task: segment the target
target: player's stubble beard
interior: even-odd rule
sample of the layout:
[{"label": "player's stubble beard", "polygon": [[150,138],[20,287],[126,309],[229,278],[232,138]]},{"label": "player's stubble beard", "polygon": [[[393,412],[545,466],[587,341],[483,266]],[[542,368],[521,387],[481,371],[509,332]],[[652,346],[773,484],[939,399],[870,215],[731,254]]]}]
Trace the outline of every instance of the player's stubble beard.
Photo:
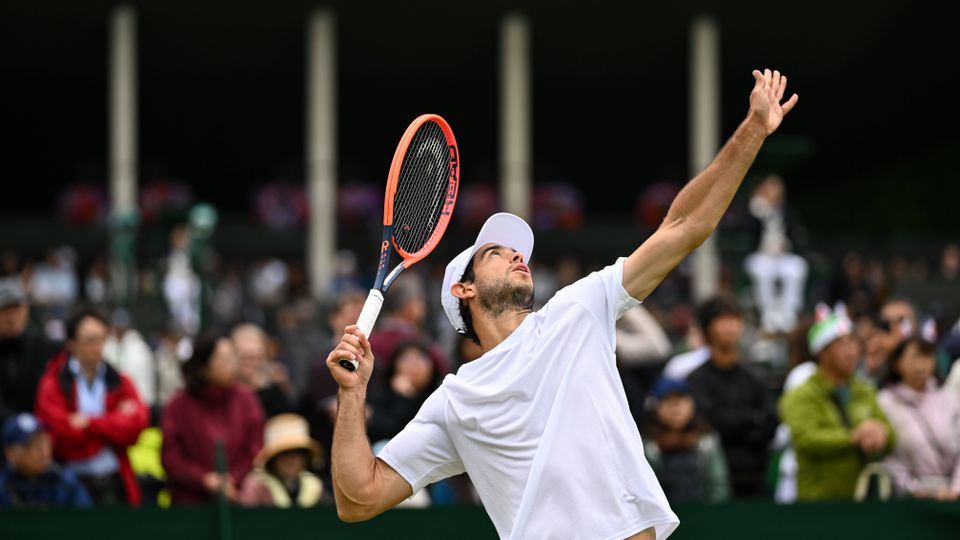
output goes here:
[{"label": "player's stubble beard", "polygon": [[508,312],[518,312],[527,313],[532,312],[534,304],[534,290],[532,284],[528,283],[516,284],[511,283],[508,279],[504,278],[478,283],[478,305],[490,318],[497,318]]}]

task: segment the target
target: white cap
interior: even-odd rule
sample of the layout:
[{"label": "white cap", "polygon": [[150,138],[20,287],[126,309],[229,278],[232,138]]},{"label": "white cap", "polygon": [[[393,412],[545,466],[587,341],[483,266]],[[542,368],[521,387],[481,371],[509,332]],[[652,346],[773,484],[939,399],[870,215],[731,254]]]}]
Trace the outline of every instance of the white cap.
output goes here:
[{"label": "white cap", "polygon": [[494,243],[513,249],[523,255],[524,261],[528,264],[532,254],[534,240],[533,233],[529,225],[521,218],[513,214],[501,212],[493,215],[485,222],[473,245],[456,256],[446,267],[441,294],[441,305],[454,329],[461,333],[466,332],[466,325],[461,316],[459,300],[451,292],[452,285],[461,280],[465,270],[475,253],[484,245]]}]

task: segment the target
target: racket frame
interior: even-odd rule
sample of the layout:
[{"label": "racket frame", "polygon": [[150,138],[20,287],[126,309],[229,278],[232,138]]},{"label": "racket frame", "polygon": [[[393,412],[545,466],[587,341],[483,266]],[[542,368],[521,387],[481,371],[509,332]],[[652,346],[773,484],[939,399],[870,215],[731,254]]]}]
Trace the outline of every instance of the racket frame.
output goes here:
[{"label": "racket frame", "polygon": [[[384,198],[383,231],[377,273],[374,285],[369,293],[357,322],[359,328],[365,337],[369,337],[383,304],[384,295],[392,284],[404,270],[414,265],[432,251],[440,241],[449,223],[458,193],[460,165],[458,147],[451,128],[443,118],[435,114],[425,114],[417,118],[408,126],[396,148],[391,164]],[[404,158],[417,131],[428,121],[440,125],[446,139],[450,171],[447,181],[447,189],[438,221],[425,244],[414,253],[409,253],[399,247],[394,239],[393,206]],[[387,274],[387,268],[390,260],[391,246],[401,256],[402,261]],[[355,371],[360,365],[355,359],[341,358],[338,364],[350,371]]]}]

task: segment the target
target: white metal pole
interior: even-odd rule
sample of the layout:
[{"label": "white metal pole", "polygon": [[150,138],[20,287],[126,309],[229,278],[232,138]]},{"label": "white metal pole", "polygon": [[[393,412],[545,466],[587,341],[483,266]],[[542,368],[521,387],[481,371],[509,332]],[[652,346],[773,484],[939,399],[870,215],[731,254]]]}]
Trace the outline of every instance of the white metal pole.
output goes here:
[{"label": "white metal pole", "polygon": [[[691,176],[696,175],[710,163],[720,147],[721,116],[720,109],[720,36],[718,23],[710,17],[701,16],[692,20],[690,36],[690,95],[689,164]],[[714,234],[693,253],[692,293],[695,301],[700,302],[717,293],[720,279],[720,263]]]},{"label": "white metal pole", "polygon": [[335,199],[337,195],[336,162],[337,148],[335,18],[333,10],[321,9],[311,13],[308,23],[307,56],[307,121],[306,164],[308,179],[308,193],[310,209],[307,253],[311,290],[315,298],[327,298],[332,292],[336,243]]},{"label": "white metal pole", "polygon": [[116,214],[127,212],[135,208],[136,190],[137,128],[136,45],[136,12],[130,5],[116,7],[111,16],[110,84],[110,178],[112,212]]},{"label": "white metal pole", "polygon": [[531,131],[532,115],[530,39],[530,26],[526,16],[519,14],[509,14],[502,20],[500,36],[500,67],[501,71],[500,92],[500,178],[502,204],[505,210],[527,219],[531,213],[532,160],[532,142]]},{"label": "white metal pole", "polygon": [[132,268],[135,233],[137,184],[137,61],[136,11],[131,5],[121,5],[114,9],[110,15],[109,76],[109,172],[112,233],[113,237],[111,259],[111,287],[116,301],[125,302],[133,291]]}]

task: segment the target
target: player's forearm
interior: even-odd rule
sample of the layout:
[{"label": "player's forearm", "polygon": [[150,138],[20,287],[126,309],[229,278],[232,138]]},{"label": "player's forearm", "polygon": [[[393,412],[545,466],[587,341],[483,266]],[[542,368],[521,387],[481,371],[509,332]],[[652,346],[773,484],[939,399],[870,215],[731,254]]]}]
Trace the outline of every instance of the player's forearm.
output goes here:
[{"label": "player's forearm", "polygon": [[688,234],[684,235],[695,246],[703,242],[714,230],[728,207],[759,151],[766,137],[766,133],[762,125],[749,115],[740,125],[709,166],[688,183],[679,193],[672,204],[664,221],[664,226],[679,226],[687,230]]},{"label": "player's forearm", "polygon": [[334,430],[331,457],[331,471],[336,503],[341,517],[357,516],[360,510],[374,501],[376,497],[376,460],[371,451],[365,428],[365,390],[347,391],[341,390],[338,394],[339,405]]}]

